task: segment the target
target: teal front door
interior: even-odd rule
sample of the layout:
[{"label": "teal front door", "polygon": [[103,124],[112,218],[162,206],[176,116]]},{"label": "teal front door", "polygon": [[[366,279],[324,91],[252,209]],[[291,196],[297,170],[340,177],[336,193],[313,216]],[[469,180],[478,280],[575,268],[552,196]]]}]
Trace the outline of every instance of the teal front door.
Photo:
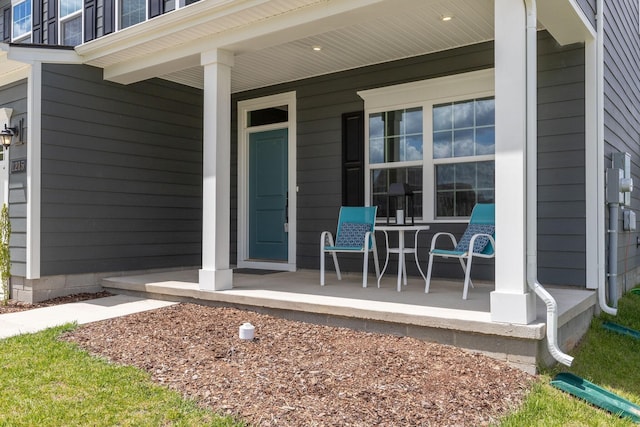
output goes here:
[{"label": "teal front door", "polygon": [[288,129],[279,129],[249,134],[249,258],[255,260],[288,261],[287,205],[288,175]]}]

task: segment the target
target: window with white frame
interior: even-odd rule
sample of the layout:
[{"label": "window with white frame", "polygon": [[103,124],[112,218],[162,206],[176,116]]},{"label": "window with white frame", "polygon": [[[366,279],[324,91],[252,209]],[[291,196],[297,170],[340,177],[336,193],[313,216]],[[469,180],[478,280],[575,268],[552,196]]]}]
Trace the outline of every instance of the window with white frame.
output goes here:
[{"label": "window with white frame", "polygon": [[76,46],[82,43],[82,14],[83,0],[60,0],[59,5],[60,11],[59,15],[60,23],[60,44],[67,46]]},{"label": "window with white frame", "polygon": [[23,1],[12,3],[12,42],[19,42],[30,41],[32,26],[32,5],[31,0],[23,0]]},{"label": "window with white frame", "polygon": [[367,119],[367,163],[365,168],[368,178],[365,184],[366,200],[378,207],[379,217],[394,216],[394,204],[390,204],[387,213],[387,194],[391,183],[407,183],[414,192],[414,217],[427,221],[440,219],[447,220],[469,217],[475,203],[494,202],[495,120],[494,83],[493,69],[474,72],[359,92],[364,101]]},{"label": "window with white frame", "polygon": [[470,99],[454,102],[449,102],[432,106],[433,144],[433,160],[435,172],[435,217],[468,217],[476,203],[490,203],[494,201],[495,107],[494,97],[478,99]]},{"label": "window with white frame", "polygon": [[[379,207],[379,216],[387,216],[387,194],[390,184],[397,182],[408,183],[413,190],[415,203],[413,207],[413,213],[417,216],[422,216],[422,205],[420,196],[422,192],[423,134],[423,111],[422,106],[368,114],[369,128],[369,160],[371,183],[371,205]],[[395,205],[390,205],[388,209],[395,209]]]},{"label": "window with white frame", "polygon": [[144,21],[146,20],[147,13],[146,6],[147,2],[144,0],[120,0],[119,4],[120,8],[120,28],[123,29]]}]

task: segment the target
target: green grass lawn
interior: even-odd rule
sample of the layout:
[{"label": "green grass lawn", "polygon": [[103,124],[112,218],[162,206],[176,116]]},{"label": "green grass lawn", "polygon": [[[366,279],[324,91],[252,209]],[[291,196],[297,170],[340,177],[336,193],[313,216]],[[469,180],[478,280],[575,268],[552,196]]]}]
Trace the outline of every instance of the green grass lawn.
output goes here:
[{"label": "green grass lawn", "polygon": [[39,333],[19,336],[0,341],[0,426],[209,426],[240,426],[244,424],[197,407],[194,402],[183,399],[179,394],[154,384],[147,374],[133,367],[117,366],[100,359],[92,357],[72,344],[56,340],[57,335],[73,327],[67,326],[47,330]]},{"label": "green grass lawn", "polygon": [[601,328],[603,321],[610,321],[640,331],[640,295],[627,294],[618,302],[618,314],[615,318],[604,313],[593,320],[588,332],[580,344],[571,354],[575,358],[571,368],[560,365],[544,371],[520,410],[503,420],[500,426],[631,426],[636,424],[627,419],[621,419],[554,388],[548,383],[557,372],[570,372],[588,380],[625,398],[636,404],[640,404],[640,340],[625,336]]},{"label": "green grass lawn", "polygon": [[[118,366],[90,356],[76,346],[56,339],[59,334],[74,327],[66,326],[0,341],[0,426],[244,426],[240,422],[197,407],[194,402],[184,399],[178,394],[153,383],[148,374],[132,367]],[[615,318],[604,314],[594,320],[585,338],[572,354],[575,359],[572,367],[557,366],[542,373],[521,408],[501,421],[500,426],[632,426],[632,422],[607,413],[550,386],[549,382],[557,372],[568,371],[589,380],[640,405],[640,341],[605,330],[601,326],[602,322],[608,320],[640,331],[640,296],[628,294],[619,301],[619,315]]]}]

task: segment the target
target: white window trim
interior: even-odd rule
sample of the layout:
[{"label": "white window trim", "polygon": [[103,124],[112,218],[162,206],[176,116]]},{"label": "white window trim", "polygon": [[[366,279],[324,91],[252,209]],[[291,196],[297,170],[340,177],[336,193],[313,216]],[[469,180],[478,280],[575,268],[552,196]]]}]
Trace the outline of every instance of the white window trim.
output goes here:
[{"label": "white window trim", "polygon": [[16,43],[21,42],[27,40],[31,40],[33,28],[33,0],[32,0],[32,4],[30,13],[31,19],[31,27],[28,32],[17,37],[14,37],[14,7],[21,4],[26,2],[28,0],[21,0],[17,1],[11,1],[11,39],[12,43]]},{"label": "white window trim", "polygon": [[81,24],[81,39],[80,44],[84,43],[84,30],[85,32],[84,23],[84,17],[83,15],[84,7],[82,4],[79,10],[67,15],[63,17],[61,11],[61,1],[58,1],[58,37],[58,44],[63,44],[63,27],[65,23],[76,18],[76,17],[80,16]]},{"label": "white window trim", "polygon": [[369,133],[368,118],[371,114],[388,111],[419,107],[423,107],[423,161],[394,162],[392,167],[397,168],[411,166],[423,166],[423,216],[422,221],[435,222],[467,222],[464,218],[435,219],[435,165],[447,163],[492,160],[496,159],[494,155],[439,159],[433,159],[433,134],[431,113],[433,105],[450,102],[495,96],[495,77],[494,68],[471,72],[356,92],[365,101],[365,204],[369,206],[371,198],[371,185],[370,178],[371,170],[389,168],[389,164],[369,164]]}]

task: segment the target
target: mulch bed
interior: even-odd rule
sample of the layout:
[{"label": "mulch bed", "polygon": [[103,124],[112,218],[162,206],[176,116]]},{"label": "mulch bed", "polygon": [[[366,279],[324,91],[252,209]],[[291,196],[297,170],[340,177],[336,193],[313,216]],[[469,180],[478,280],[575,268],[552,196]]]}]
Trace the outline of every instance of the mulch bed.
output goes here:
[{"label": "mulch bed", "polygon": [[[155,381],[171,388],[215,411],[234,415],[256,426],[471,426],[489,425],[520,405],[534,377],[494,359],[448,346],[425,342],[412,338],[363,332],[344,328],[314,325],[231,308],[206,307],[192,304],[181,304],[174,306],[81,326],[62,338],[77,343],[90,352],[119,364],[134,365],[149,372]],[[256,337],[253,341],[239,340],[238,329],[245,321],[255,325]]]}]

